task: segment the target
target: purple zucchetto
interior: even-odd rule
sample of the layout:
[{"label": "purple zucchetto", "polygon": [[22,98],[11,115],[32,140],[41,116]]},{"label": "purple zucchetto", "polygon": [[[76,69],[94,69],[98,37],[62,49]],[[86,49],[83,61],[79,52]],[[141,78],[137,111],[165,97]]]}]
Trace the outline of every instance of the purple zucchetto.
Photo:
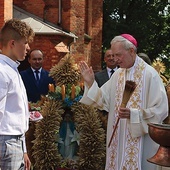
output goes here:
[{"label": "purple zucchetto", "polygon": [[128,34],[121,34],[120,36],[124,37],[126,39],[136,46],[137,48],[137,41],[136,40],[132,35]]}]

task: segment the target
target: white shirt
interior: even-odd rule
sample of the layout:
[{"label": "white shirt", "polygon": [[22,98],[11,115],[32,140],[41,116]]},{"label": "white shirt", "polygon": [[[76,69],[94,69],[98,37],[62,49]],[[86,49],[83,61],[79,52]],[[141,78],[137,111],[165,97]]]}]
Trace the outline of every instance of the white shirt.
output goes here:
[{"label": "white shirt", "polygon": [[[111,77],[111,71],[112,69],[111,69],[107,67],[106,67],[109,78]],[[117,67],[112,70],[114,70],[114,73],[118,68]]]},{"label": "white shirt", "polygon": [[[39,76],[39,80],[40,78],[42,67],[37,71],[39,71],[38,76]],[[36,73],[35,72],[36,70],[31,67],[32,70],[34,74],[36,80]]]},{"label": "white shirt", "polygon": [[28,129],[29,116],[28,103],[26,92],[23,82],[17,68],[19,64],[19,62],[15,62],[9,58],[4,55],[0,54],[0,135],[20,135],[25,133]]}]

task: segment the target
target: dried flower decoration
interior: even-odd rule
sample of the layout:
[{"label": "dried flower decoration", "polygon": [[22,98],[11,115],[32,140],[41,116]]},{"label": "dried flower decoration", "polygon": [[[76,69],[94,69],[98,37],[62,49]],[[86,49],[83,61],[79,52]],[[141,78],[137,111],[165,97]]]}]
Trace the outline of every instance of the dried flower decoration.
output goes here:
[{"label": "dried flower decoration", "polygon": [[[100,118],[99,118],[97,109],[89,106],[84,105],[79,102],[83,94],[84,88],[84,84],[80,80],[80,73],[76,64],[71,56],[67,55],[61,59],[59,63],[53,67],[50,71],[50,76],[54,79],[56,83],[56,87],[50,83],[49,88],[49,92],[47,96],[46,96],[48,100],[44,102],[41,111],[43,118],[41,121],[36,123],[35,138],[33,148],[33,154],[35,161],[34,167],[39,170],[48,169],[60,170],[63,168],[71,170],[87,169],[94,170],[104,170],[105,154],[105,132],[102,126]],[[61,154],[58,149],[60,138],[59,134],[60,128],[60,124],[62,120],[63,115],[69,111],[70,110],[76,125],[76,129],[79,135],[72,139],[74,143],[76,141],[79,147],[76,157],[79,159],[74,160],[70,159],[62,158]]]},{"label": "dried flower decoration", "polygon": [[76,65],[73,59],[70,55],[66,55],[65,57],[61,59],[59,63],[51,68],[49,75],[50,76],[54,79],[57,85],[60,86],[68,84],[74,84],[76,85],[79,81],[80,83],[80,74],[77,64]]},{"label": "dried flower decoration", "polygon": [[168,79],[162,74],[165,72],[166,68],[163,62],[159,59],[155,60],[154,60],[152,64],[152,65],[156,70],[160,76],[165,86],[168,84]]}]

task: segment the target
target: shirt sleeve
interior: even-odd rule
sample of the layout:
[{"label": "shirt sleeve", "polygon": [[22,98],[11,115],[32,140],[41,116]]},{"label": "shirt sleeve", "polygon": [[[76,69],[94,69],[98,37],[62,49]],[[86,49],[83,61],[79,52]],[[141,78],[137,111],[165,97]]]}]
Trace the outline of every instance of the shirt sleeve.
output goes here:
[{"label": "shirt sleeve", "polygon": [[4,76],[3,77],[2,73],[0,73],[0,121],[1,123],[1,119],[4,113],[5,109],[7,94],[8,89],[7,82],[4,80],[6,80]]},{"label": "shirt sleeve", "polygon": [[22,138],[23,142],[23,149],[24,153],[27,153],[26,142],[25,133]]}]

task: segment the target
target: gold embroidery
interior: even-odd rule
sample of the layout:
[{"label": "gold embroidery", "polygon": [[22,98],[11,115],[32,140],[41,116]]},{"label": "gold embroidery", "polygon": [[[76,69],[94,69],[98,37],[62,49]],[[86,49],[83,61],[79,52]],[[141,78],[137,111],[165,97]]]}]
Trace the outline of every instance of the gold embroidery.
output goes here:
[{"label": "gold embroidery", "polygon": [[[139,163],[140,153],[139,147],[140,145],[140,138],[132,138],[130,132],[128,128],[126,136],[127,141],[126,139],[125,151],[123,163],[122,165],[128,169],[137,170],[138,170],[140,166],[138,163]],[[137,84],[137,87],[134,92],[129,102],[129,107],[132,108],[136,108],[140,109],[141,103],[142,102],[141,99],[142,92],[143,76],[144,64],[143,62],[139,60],[139,62],[135,69],[134,74],[134,80]]]},{"label": "gold embroidery", "polygon": [[[108,148],[109,152],[109,164],[107,168],[107,170],[116,170],[118,169],[117,165],[118,166],[116,162],[117,162],[118,157],[117,152],[118,154],[118,132],[119,126],[116,130],[114,137],[110,146],[110,148]],[[122,99],[123,89],[124,91],[123,87],[125,87],[121,84],[124,84],[124,79],[123,79],[125,72],[124,74],[124,71],[125,70],[121,71],[118,77],[118,81],[116,89],[116,94],[115,98],[116,102],[114,110],[114,125],[117,117],[117,113],[120,105],[121,97]]]},{"label": "gold embroidery", "polygon": [[[107,163],[108,163],[107,170],[119,170],[117,169],[126,170],[139,170],[140,165],[138,164],[139,162],[140,152],[139,148],[140,144],[140,138],[132,138],[128,127],[128,123],[127,123],[125,131],[125,135],[126,141],[124,148],[124,152],[121,156],[123,157],[121,165],[121,167],[117,167],[120,165],[117,165],[118,159],[118,140],[119,126],[117,129],[115,135],[111,144],[110,148],[108,148],[109,156]],[[133,77],[135,82],[136,82],[137,86],[133,94],[130,99],[129,104],[128,102],[128,107],[132,108],[136,108],[140,109],[141,103],[142,87],[144,70],[145,66],[144,67],[144,63],[140,58],[135,68]],[[125,69],[122,69],[122,70],[119,74],[117,83],[115,101],[114,119],[113,122],[115,123],[119,106],[122,99],[123,90],[125,83]]]}]

